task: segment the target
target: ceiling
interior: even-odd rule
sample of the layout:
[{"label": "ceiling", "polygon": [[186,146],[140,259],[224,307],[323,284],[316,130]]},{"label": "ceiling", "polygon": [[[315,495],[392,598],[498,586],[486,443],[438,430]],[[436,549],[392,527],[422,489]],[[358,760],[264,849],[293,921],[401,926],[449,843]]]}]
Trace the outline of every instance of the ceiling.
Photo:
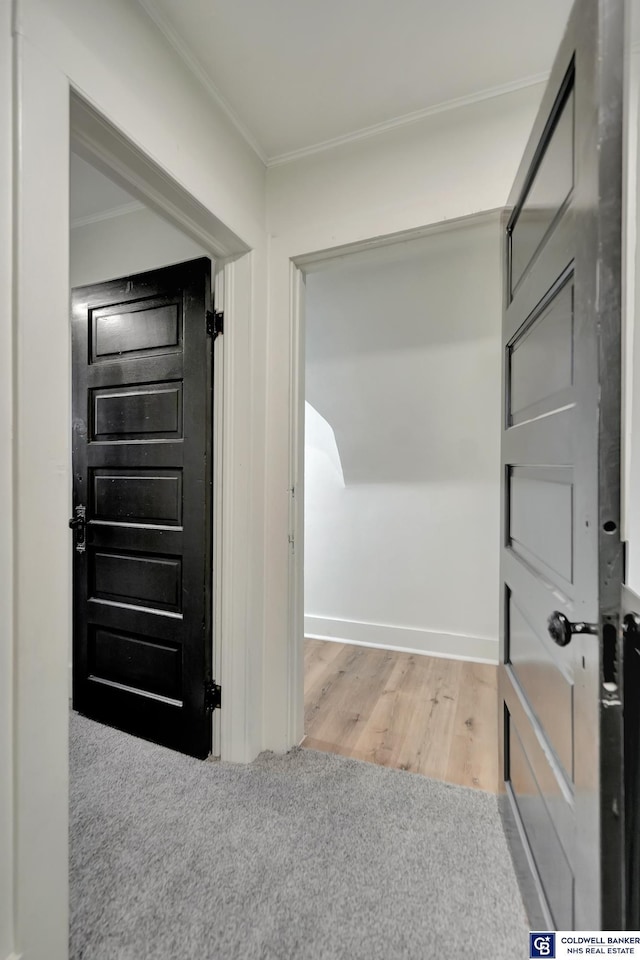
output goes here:
[{"label": "ceiling", "polygon": [[72,153],[70,167],[70,216],[71,226],[78,226],[103,218],[107,215],[116,215],[142,206],[132,196],[78,156]]},{"label": "ceiling", "polygon": [[139,0],[265,159],[275,160],[378,125],[386,125],[453,101],[511,89],[540,78],[549,71],[571,7],[571,0],[327,0],[171,0]]}]

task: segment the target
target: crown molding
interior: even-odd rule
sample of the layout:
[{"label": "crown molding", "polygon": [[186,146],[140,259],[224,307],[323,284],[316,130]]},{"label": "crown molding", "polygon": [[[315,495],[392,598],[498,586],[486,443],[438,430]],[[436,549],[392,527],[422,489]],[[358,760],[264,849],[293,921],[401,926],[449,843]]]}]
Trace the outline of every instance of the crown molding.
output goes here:
[{"label": "crown molding", "polygon": [[[546,82],[550,76],[549,72],[543,72],[523,79],[492,87],[467,96],[444,101],[438,104],[357,130],[347,134],[266,159],[266,166],[271,167],[286,164],[342,145],[377,136],[393,129],[418,122],[429,117],[504,95]],[[640,39],[629,46],[632,55],[640,54]]]},{"label": "crown molding", "polygon": [[70,221],[70,228],[72,229],[115,218],[140,210],[146,209],[145,205],[139,201],[133,200],[133,201],[110,208],[109,209],[85,216],[76,218]]},{"label": "crown molding", "polygon": [[549,73],[542,73],[516,81],[486,89],[470,95],[445,101],[435,105],[376,124],[324,141],[267,159],[267,167],[281,165],[346,144],[374,137],[396,128],[410,125],[432,116],[494,98],[545,82],[549,78]]},{"label": "crown molding", "polygon": [[138,0],[139,4],[154,23],[193,75],[200,83],[212,99],[220,108],[263,163],[267,165],[267,158],[261,146],[241,120],[210,78],[200,62],[193,54],[188,46],[165,17],[158,9],[152,0]]},{"label": "crown molding", "polygon": [[[156,6],[154,0],[138,0],[138,2],[191,72],[214,101],[221,109],[262,162],[269,168],[293,162],[340,146],[381,135],[391,130],[416,123],[426,118],[524,89],[547,81],[550,72],[541,73],[504,84],[488,88],[467,96],[447,100],[423,109],[399,116],[343,135],[270,157],[266,153],[220,92],[185,42]],[[640,41],[635,41],[630,46],[631,55],[640,53]]]}]

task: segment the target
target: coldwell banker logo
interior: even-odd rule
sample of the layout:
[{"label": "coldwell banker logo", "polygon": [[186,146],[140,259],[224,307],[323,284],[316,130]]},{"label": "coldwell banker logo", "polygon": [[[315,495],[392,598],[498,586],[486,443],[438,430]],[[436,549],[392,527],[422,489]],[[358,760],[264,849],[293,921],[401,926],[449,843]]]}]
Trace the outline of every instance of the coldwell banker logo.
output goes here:
[{"label": "coldwell banker logo", "polygon": [[551,932],[530,932],[530,958],[547,958],[547,960],[552,960],[556,957],[555,948],[555,933]]}]

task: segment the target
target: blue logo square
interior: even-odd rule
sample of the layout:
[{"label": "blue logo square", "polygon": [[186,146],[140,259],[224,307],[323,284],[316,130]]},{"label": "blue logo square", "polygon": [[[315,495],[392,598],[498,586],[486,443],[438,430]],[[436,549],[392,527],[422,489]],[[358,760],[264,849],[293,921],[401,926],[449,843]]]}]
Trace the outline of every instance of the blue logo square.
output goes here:
[{"label": "blue logo square", "polygon": [[552,960],[556,957],[555,948],[555,932],[530,932],[530,958],[546,958],[546,960]]}]

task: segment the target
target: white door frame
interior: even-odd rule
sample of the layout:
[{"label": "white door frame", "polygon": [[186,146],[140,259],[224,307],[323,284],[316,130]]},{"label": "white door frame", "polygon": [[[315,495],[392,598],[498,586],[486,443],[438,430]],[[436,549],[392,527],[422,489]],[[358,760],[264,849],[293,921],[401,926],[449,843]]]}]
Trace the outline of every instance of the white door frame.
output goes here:
[{"label": "white door frame", "polygon": [[14,939],[25,960],[66,960],[68,953],[68,641],[70,630],[71,543],[67,526],[71,471],[69,410],[71,377],[69,306],[69,169],[71,134],[75,148],[216,256],[224,278],[225,334],[222,425],[224,458],[217,478],[223,489],[217,553],[225,572],[215,617],[220,641],[217,651],[223,689],[220,747],[223,758],[244,762],[257,753],[246,665],[252,654],[247,628],[247,520],[249,488],[245,470],[248,436],[246,396],[249,380],[254,256],[248,245],[143,152],[84,102],[66,75],[19,35],[15,35],[13,292],[14,448],[14,678],[13,742],[14,798],[13,813]]},{"label": "white door frame", "polygon": [[[290,256],[289,309],[289,355],[290,435],[289,477],[290,503],[289,526],[290,531],[288,663],[289,719],[288,732],[290,743],[300,743],[304,735],[304,660],[303,651],[304,629],[304,475],[305,439],[304,432],[305,410],[305,279],[307,274],[327,270],[345,258],[370,251],[374,255],[385,248],[425,238],[441,232],[464,228],[473,224],[495,222],[498,228],[502,208],[494,208],[458,218],[435,222],[407,230],[347,244]],[[499,229],[496,230],[496,242],[499,242]]]}]

